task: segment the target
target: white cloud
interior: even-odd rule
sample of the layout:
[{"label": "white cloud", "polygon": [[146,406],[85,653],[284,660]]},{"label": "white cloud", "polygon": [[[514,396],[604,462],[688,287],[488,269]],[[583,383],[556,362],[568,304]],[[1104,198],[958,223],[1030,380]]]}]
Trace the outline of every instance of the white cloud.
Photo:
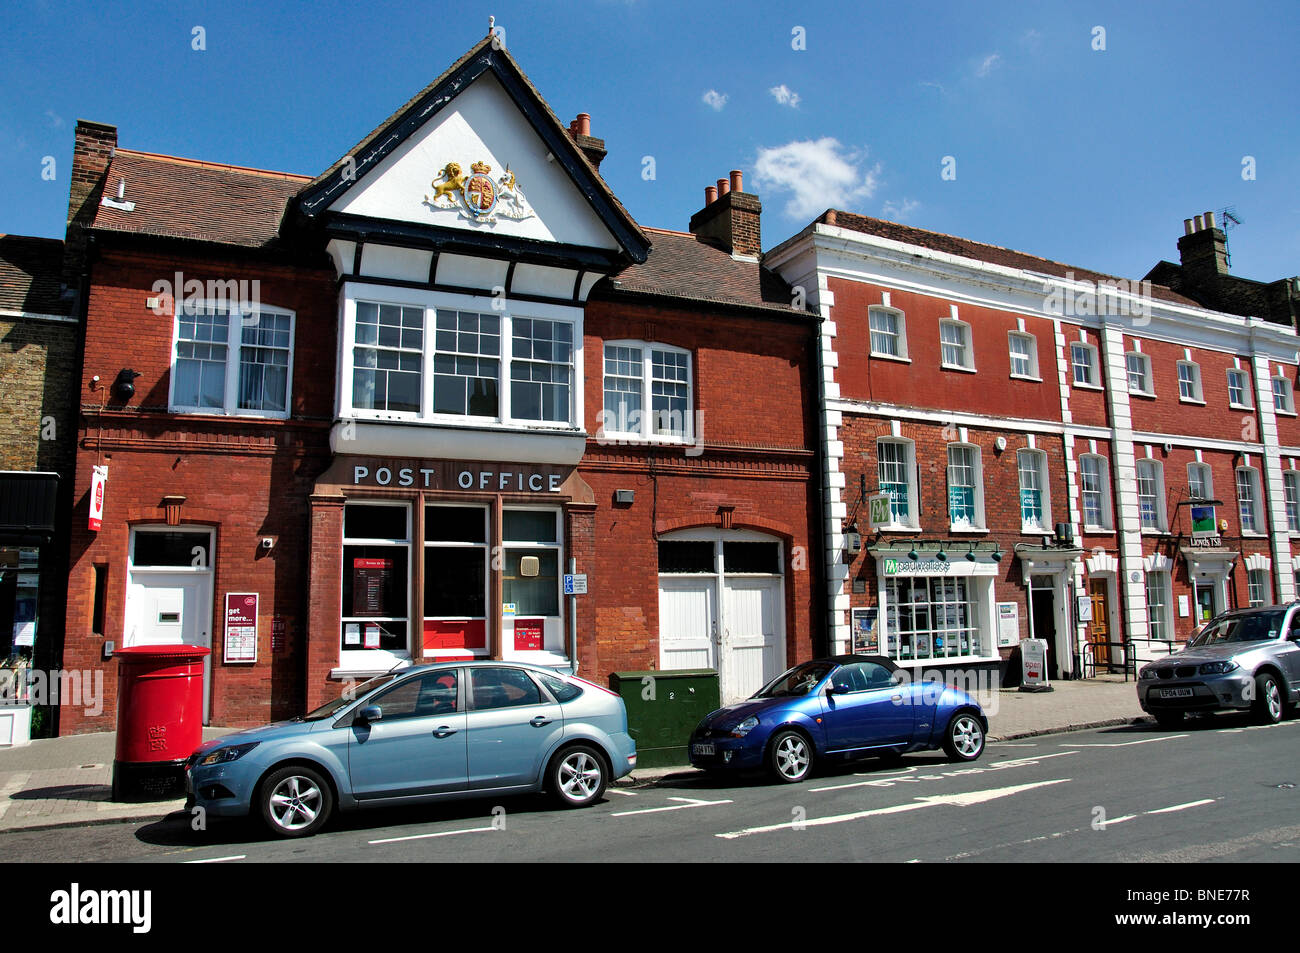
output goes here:
[{"label": "white cloud", "polygon": [[946,93],[945,87],[941,83],[933,81],[921,81],[920,84],[925,87],[931,87],[937,89],[942,96]]},{"label": "white cloud", "polygon": [[860,168],[866,153],[843,148],[836,138],[824,137],[817,140],[794,141],[780,146],[759,148],[755,165],[755,184],[764,191],[778,193],[790,192],[791,197],[784,207],[785,214],[796,219],[808,219],[828,208],[840,208],[848,210],[862,199],[870,198],[876,190],[880,167]]},{"label": "white cloud", "polygon": [[993,69],[1000,65],[1001,59],[1000,53],[995,52],[985,57],[980,63],[976,69],[976,76],[980,78],[987,77]]},{"label": "white cloud", "polygon": [[903,198],[900,203],[890,200],[885,202],[881,211],[881,217],[890,220],[900,222],[905,222],[919,206],[919,201]]},{"label": "white cloud", "polygon": [[775,98],[778,104],[787,105],[793,108],[797,108],[801,100],[799,94],[791,90],[786,85],[783,84],[769,89],[770,94]]},{"label": "white cloud", "polygon": [[60,116],[56,114],[53,110],[47,109],[45,111],[45,115],[48,119],[51,127],[56,129],[61,128],[65,125],[64,119]]},{"label": "white cloud", "polygon": [[709,89],[702,97],[702,101],[716,111],[721,111],[725,106],[729,95],[721,93],[713,89]]}]

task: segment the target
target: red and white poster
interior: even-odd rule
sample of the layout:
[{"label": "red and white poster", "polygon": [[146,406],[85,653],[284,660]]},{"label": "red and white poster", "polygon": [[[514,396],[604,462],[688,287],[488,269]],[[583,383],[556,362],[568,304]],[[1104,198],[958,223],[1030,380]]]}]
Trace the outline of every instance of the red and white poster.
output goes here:
[{"label": "red and white poster", "polygon": [[514,620],[514,646],[517,651],[539,650],[543,649],[544,620],[539,618],[535,619],[518,619]]},{"label": "red and white poster", "polygon": [[257,593],[228,593],[225,598],[225,637],[223,659],[226,663],[253,663],[257,662],[258,634],[257,612],[259,597]]},{"label": "red and white poster", "polygon": [[100,531],[104,507],[104,496],[108,465],[96,465],[93,469],[89,497],[89,515],[88,528],[93,531]]}]

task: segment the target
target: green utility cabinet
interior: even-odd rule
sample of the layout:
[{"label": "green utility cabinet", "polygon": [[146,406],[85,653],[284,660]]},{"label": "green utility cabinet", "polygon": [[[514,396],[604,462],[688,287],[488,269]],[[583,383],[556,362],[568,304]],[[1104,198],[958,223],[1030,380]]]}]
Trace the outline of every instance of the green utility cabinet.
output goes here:
[{"label": "green utility cabinet", "polygon": [[615,672],[610,678],[612,689],[623,698],[628,713],[629,733],[636,743],[639,767],[645,768],[688,764],[687,747],[691,733],[704,716],[720,707],[719,678],[716,670],[691,670]]}]

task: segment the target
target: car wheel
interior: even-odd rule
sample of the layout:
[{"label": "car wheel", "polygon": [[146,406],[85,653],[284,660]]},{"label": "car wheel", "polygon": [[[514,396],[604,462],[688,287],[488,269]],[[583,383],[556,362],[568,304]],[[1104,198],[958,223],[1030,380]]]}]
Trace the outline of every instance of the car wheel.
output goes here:
[{"label": "car wheel", "polygon": [[771,744],[769,756],[769,767],[772,774],[781,782],[794,783],[802,781],[811,773],[814,757],[812,745],[805,736],[796,731],[788,730],[776,735]]},{"label": "car wheel", "polygon": [[1284,708],[1281,685],[1273,674],[1265,672],[1258,675],[1255,680],[1256,692],[1253,708],[1254,720],[1260,724],[1276,724],[1281,720]]},{"label": "car wheel", "polygon": [[333,794],[328,784],[317,770],[306,766],[294,765],[277,770],[265,778],[260,790],[259,804],[262,818],[272,833],[284,837],[300,837],[314,835],[324,826],[333,810]]},{"label": "car wheel", "polygon": [[573,808],[586,807],[600,799],[607,785],[607,773],[601,755],[592,747],[581,745],[565,749],[552,760],[549,773],[548,789],[562,806]]},{"label": "car wheel", "polygon": [[949,722],[944,739],[944,749],[951,761],[973,761],[979,758],[985,747],[985,736],[983,726],[978,717],[970,712],[958,712]]},{"label": "car wheel", "polygon": [[1184,712],[1178,711],[1172,711],[1168,712],[1158,712],[1153,715],[1159,727],[1166,729],[1176,729],[1182,727],[1184,720]]}]

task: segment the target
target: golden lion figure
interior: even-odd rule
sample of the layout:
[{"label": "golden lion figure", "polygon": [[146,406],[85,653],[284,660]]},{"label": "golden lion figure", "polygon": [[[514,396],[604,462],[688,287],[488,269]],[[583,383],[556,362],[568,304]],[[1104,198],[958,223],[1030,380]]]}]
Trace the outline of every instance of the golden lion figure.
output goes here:
[{"label": "golden lion figure", "polygon": [[[436,203],[443,195],[451,195],[462,190],[467,177],[463,173],[461,168],[456,162],[449,162],[439,174],[431,183],[435,189],[431,202]],[[445,180],[439,185],[439,179]],[[426,202],[430,197],[426,196]]]}]

